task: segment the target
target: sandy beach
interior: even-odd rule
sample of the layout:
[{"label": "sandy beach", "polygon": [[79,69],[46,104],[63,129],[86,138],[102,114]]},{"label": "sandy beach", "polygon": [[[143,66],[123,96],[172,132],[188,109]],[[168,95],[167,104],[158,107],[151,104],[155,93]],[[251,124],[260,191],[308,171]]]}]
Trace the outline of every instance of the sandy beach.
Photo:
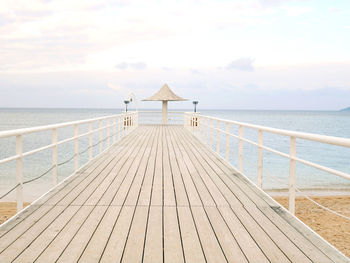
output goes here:
[{"label": "sandy beach", "polygon": [[[329,242],[350,258],[350,221],[336,215],[334,215],[317,206],[305,198],[298,197],[296,201],[296,216],[305,223]],[[313,197],[313,199],[323,205],[341,213],[347,216],[350,216],[350,196],[324,196],[320,197]],[[0,202],[0,225],[16,213],[16,203],[12,202]],[[288,197],[275,197],[275,200],[279,202],[282,206],[288,207]],[[26,207],[29,203],[25,203]]]},{"label": "sandy beach", "polygon": [[[307,225],[347,256],[350,257],[350,221],[339,216],[329,213],[331,212],[326,211],[305,198],[301,197],[297,197],[296,202],[296,216]],[[321,196],[317,197],[312,197],[312,199],[326,207],[338,212],[349,217],[350,217],[350,196]],[[288,197],[275,197],[274,199],[288,209]]]}]

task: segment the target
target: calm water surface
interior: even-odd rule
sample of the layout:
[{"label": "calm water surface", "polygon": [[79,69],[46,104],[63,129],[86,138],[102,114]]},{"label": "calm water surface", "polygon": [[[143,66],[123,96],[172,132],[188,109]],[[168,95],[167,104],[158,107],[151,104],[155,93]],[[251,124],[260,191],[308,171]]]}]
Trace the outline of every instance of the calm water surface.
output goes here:
[{"label": "calm water surface", "polygon": [[[350,112],[304,111],[272,111],[240,110],[202,110],[202,114],[233,120],[284,129],[350,138]],[[6,130],[65,122],[121,113],[121,109],[0,109],[0,130]],[[350,149],[299,140],[297,140],[297,156],[313,162],[346,172],[350,174]],[[298,164],[297,169],[297,187],[304,189],[332,189],[341,192],[350,190],[350,181]],[[288,188],[289,161],[286,159],[264,151],[264,166],[263,185],[264,189],[282,190]],[[44,172],[51,167],[51,150],[46,150],[24,159],[24,179],[28,180]],[[15,162],[0,165],[0,196],[16,184],[16,173]],[[25,186],[25,199],[31,200],[39,196],[50,188],[52,184],[51,172],[38,180]],[[244,143],[244,172],[252,181],[256,181],[257,150],[254,146]],[[42,133],[24,136],[23,141],[24,152],[51,143],[51,132],[43,132]],[[269,147],[287,153],[289,152],[289,138],[265,133],[264,138],[264,144]],[[0,159],[10,156],[15,154],[15,138],[0,139]],[[74,151],[74,143],[68,143],[59,146],[59,162],[65,161],[71,157]],[[230,162],[237,167],[238,144],[235,139],[230,139]],[[73,161],[59,167],[59,179],[62,180],[73,172]],[[73,127],[63,128],[58,131],[59,140],[73,136]],[[140,115],[140,121],[150,122],[158,122],[161,118],[148,115]],[[249,139],[257,141],[257,132],[246,128],[243,134]],[[82,138],[79,142],[80,149],[85,149],[88,144],[87,138]],[[169,118],[178,123],[183,123],[183,115]],[[86,152],[80,158],[80,164],[86,163],[88,157]],[[87,131],[87,125],[82,125],[79,130],[81,134]],[[9,200],[15,198],[13,193],[3,200]],[[231,126],[231,132],[237,133],[237,127]],[[94,142],[98,142],[98,133],[94,137]],[[98,147],[94,147],[94,154],[98,154]],[[222,134],[221,141],[226,140]],[[225,147],[223,142],[221,149]]]}]

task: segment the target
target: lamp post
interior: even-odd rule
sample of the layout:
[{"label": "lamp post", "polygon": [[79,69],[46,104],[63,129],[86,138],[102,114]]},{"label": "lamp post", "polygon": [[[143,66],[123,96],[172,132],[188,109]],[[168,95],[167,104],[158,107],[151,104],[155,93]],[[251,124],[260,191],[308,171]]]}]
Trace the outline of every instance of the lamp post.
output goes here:
[{"label": "lamp post", "polygon": [[196,113],[196,109],[198,102],[199,101],[193,101],[194,109],[195,114]]},{"label": "lamp post", "polygon": [[125,106],[125,112],[127,112],[127,105],[128,105],[130,101],[128,100],[124,100]]}]

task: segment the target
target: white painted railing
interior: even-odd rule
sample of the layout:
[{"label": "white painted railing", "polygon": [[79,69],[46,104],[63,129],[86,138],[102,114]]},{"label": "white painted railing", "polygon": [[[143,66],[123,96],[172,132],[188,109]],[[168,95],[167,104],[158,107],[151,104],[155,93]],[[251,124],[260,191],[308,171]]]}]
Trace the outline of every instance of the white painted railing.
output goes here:
[{"label": "white painted railing", "polygon": [[[16,137],[16,154],[6,158],[0,159],[0,164],[6,163],[12,161],[16,161],[16,178],[17,184],[4,194],[2,192],[0,199],[4,197],[16,189],[17,212],[23,209],[23,185],[27,183],[31,182],[52,171],[53,186],[58,184],[58,157],[58,145],[74,141],[74,156],[61,164],[66,163],[74,158],[74,171],[76,172],[80,167],[79,157],[81,153],[89,151],[89,161],[93,160],[93,147],[99,145],[99,154],[103,152],[103,147],[102,143],[107,139],[107,149],[112,145],[111,140],[112,138],[114,143],[138,126],[138,112],[128,112],[123,114],[107,116],[84,120],[69,122],[51,125],[20,129],[0,132],[0,138]],[[52,167],[45,173],[33,179],[27,181],[23,181],[23,158],[48,149],[52,149]],[[25,152],[23,152],[23,136],[28,134],[39,133],[37,132],[50,131],[52,132],[52,143],[48,145]],[[74,136],[60,141],[58,141],[58,128],[72,127],[74,130]],[[79,149],[79,139],[85,136],[88,136],[89,140],[89,147],[80,153]],[[83,124],[88,124],[88,132],[79,134],[79,125]],[[98,132],[99,136],[98,144],[93,145],[93,134]],[[98,122],[98,128],[93,130],[93,124]],[[107,130],[107,137],[103,139],[103,131]],[[103,122],[107,123],[104,127]]]},{"label": "white painted railing", "polygon": [[[243,174],[243,143],[248,143],[258,148],[257,169],[257,186],[262,189],[263,163],[263,150],[265,150],[289,159],[289,211],[294,214],[295,213],[296,179],[296,163],[298,162],[303,164],[340,177],[350,180],[350,174],[317,164],[313,162],[296,157],[296,141],[299,139],[340,146],[350,148],[350,139],[337,137],[327,136],[315,134],[278,129],[229,120],[206,116],[196,113],[185,113],[184,120],[184,126],[213,150],[214,130],[216,134],[216,144],[215,151],[220,155],[221,141],[221,135],[225,135],[225,153],[223,157],[229,162],[230,155],[230,137],[234,138],[238,140],[238,166],[237,170]],[[263,139],[264,133],[270,133],[289,137],[290,143],[289,150],[289,154],[268,147],[263,144]],[[258,141],[256,142],[248,139],[244,137],[244,128],[249,128],[258,131]],[[230,125],[238,127],[238,134],[231,133]],[[220,127],[225,123],[225,130]]]}]

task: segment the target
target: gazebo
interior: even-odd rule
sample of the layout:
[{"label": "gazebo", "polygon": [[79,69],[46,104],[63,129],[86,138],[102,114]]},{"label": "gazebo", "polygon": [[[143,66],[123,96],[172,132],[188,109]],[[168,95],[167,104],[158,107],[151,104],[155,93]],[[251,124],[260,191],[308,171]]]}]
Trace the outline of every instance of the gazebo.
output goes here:
[{"label": "gazebo", "polygon": [[167,124],[167,113],[168,101],[186,101],[187,99],[182,98],[178,96],[169,88],[167,84],[164,84],[160,90],[152,96],[142,100],[145,101],[162,101],[162,124]]}]

